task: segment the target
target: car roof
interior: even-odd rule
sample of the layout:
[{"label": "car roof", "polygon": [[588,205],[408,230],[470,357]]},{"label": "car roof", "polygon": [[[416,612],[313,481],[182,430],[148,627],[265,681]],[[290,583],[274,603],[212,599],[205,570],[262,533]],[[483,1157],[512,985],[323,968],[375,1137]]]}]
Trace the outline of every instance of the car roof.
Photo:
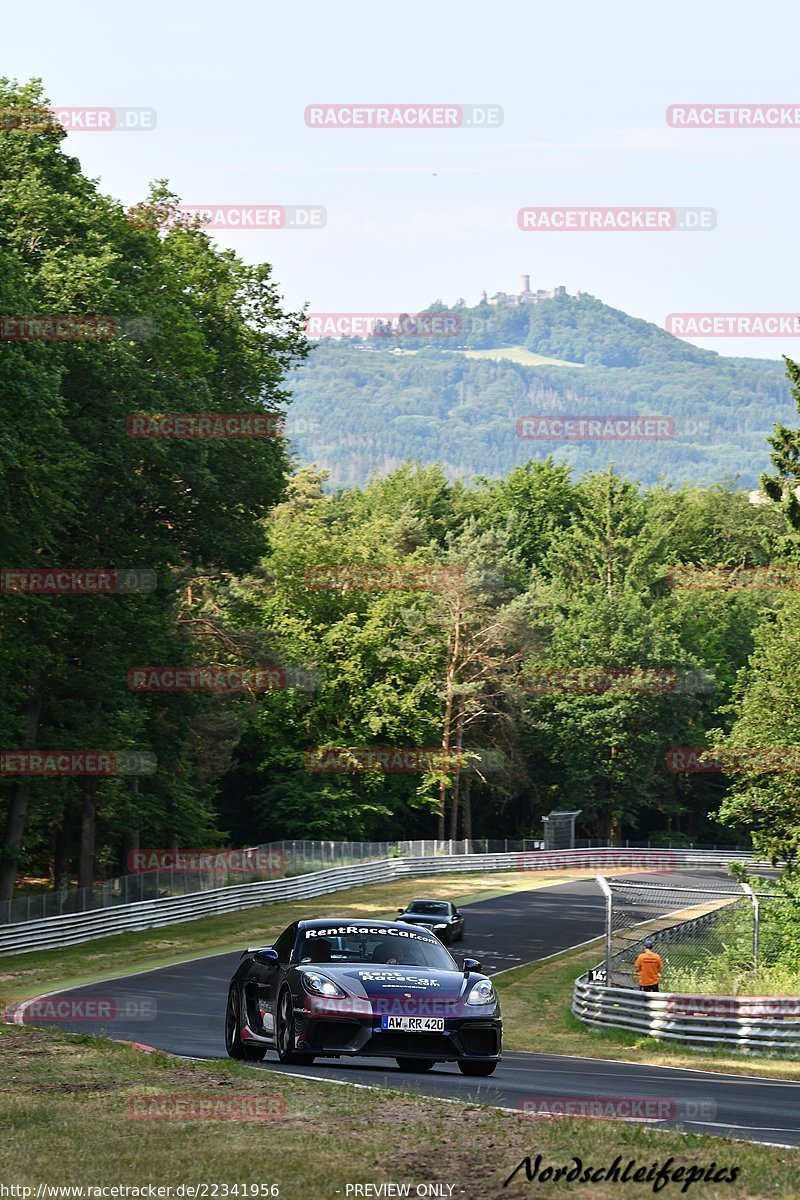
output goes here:
[{"label": "car roof", "polygon": [[376,927],[394,928],[399,922],[383,920],[373,920],[365,918],[339,917],[316,917],[302,920],[298,922],[298,929],[336,927],[348,925],[369,928]]},{"label": "car roof", "polygon": [[310,918],[297,922],[298,933],[308,929],[328,929],[332,932],[340,927],[348,926],[366,930],[396,930],[400,928],[405,928],[419,936],[420,930],[418,926],[400,921],[372,920],[361,918]]}]

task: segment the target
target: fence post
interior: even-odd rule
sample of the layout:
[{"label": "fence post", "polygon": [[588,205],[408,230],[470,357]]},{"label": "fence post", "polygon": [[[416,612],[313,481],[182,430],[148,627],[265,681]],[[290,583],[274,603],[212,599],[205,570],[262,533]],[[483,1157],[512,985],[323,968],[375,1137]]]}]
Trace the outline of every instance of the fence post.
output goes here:
[{"label": "fence post", "polygon": [[759,926],[760,920],[759,901],[752,888],[749,884],[741,881],[741,886],[744,892],[750,897],[753,907],[753,971],[755,976],[758,976],[759,958]]},{"label": "fence post", "polygon": [[611,987],[612,932],[613,893],[604,875],[596,875],[596,881],[602,890],[606,903],[605,955],[605,987]]}]

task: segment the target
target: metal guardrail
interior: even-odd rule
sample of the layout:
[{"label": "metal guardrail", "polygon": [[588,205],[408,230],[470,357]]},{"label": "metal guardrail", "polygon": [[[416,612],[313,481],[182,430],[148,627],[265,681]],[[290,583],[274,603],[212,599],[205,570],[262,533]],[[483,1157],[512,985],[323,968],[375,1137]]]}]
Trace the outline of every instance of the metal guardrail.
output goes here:
[{"label": "metal guardrail", "polygon": [[0,924],[11,925],[172,896],[177,897],[224,887],[284,878],[338,867],[359,866],[393,857],[427,857],[460,855],[468,853],[504,853],[542,849],[542,839],[499,839],[473,840],[435,839],[369,842],[290,839],[238,849],[223,848],[203,850],[160,849],[131,851],[127,859],[132,871],[82,887],[29,891],[0,902]]},{"label": "metal guardrail", "polygon": [[800,997],[784,996],[725,996],[676,993],[645,993],[633,988],[608,987],[594,981],[590,972],[579,977],[574,984],[572,1013],[586,1024],[599,1028],[619,1028],[661,1039],[671,1040],[706,1048],[725,1047],[746,1051],[773,1050],[797,1051],[800,1047]]},{"label": "metal guardrail", "polygon": [[283,900],[304,899],[370,883],[389,882],[405,877],[498,870],[606,869],[610,868],[668,870],[702,866],[725,866],[732,861],[751,861],[752,856],[744,853],[716,853],[712,851],[597,849],[393,858],[360,866],[334,868],[279,880],[231,886],[175,897],[168,897],[0,927],[0,955],[11,955],[66,946],[125,932],[140,931],[241,910]]},{"label": "metal guardrail", "polygon": [[[10,925],[155,899],[168,895],[177,897],[218,888],[294,876],[337,867],[356,866],[393,857],[428,857],[484,853],[534,852],[546,848],[542,839],[483,838],[466,840],[436,839],[372,842],[289,839],[238,849],[222,848],[199,850],[168,848],[131,851],[128,858],[130,873],[95,881],[88,886],[24,891],[0,902],[0,924]],[[740,846],[697,845],[690,843],[679,848],[683,851],[740,852]],[[576,839],[571,847],[577,849],[615,848],[607,841]],[[648,849],[670,851],[673,847],[625,841],[624,850]]]}]

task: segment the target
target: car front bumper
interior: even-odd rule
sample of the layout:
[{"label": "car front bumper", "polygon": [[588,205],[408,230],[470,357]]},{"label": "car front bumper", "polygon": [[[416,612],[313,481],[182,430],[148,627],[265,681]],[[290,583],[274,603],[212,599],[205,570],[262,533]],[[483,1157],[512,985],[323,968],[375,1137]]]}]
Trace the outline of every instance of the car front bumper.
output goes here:
[{"label": "car front bumper", "polygon": [[499,1060],[502,1046],[502,1021],[499,1016],[444,1019],[444,1031],[434,1033],[387,1030],[382,1028],[380,1016],[367,1017],[315,1017],[300,1009],[295,1016],[295,1043],[298,1051],[323,1056],[403,1057],[433,1059],[438,1061],[481,1060]]}]

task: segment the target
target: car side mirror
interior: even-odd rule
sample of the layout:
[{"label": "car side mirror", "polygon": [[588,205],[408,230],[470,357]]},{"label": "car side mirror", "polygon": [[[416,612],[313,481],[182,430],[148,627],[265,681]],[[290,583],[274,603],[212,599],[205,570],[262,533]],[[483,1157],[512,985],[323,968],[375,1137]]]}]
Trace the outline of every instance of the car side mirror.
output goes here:
[{"label": "car side mirror", "polygon": [[273,965],[279,961],[277,952],[271,948],[257,950],[254,955],[254,961],[264,965]]},{"label": "car side mirror", "polygon": [[463,962],[463,970],[465,975],[471,972],[482,972],[482,965],[480,961],[472,958],[465,958]]}]

